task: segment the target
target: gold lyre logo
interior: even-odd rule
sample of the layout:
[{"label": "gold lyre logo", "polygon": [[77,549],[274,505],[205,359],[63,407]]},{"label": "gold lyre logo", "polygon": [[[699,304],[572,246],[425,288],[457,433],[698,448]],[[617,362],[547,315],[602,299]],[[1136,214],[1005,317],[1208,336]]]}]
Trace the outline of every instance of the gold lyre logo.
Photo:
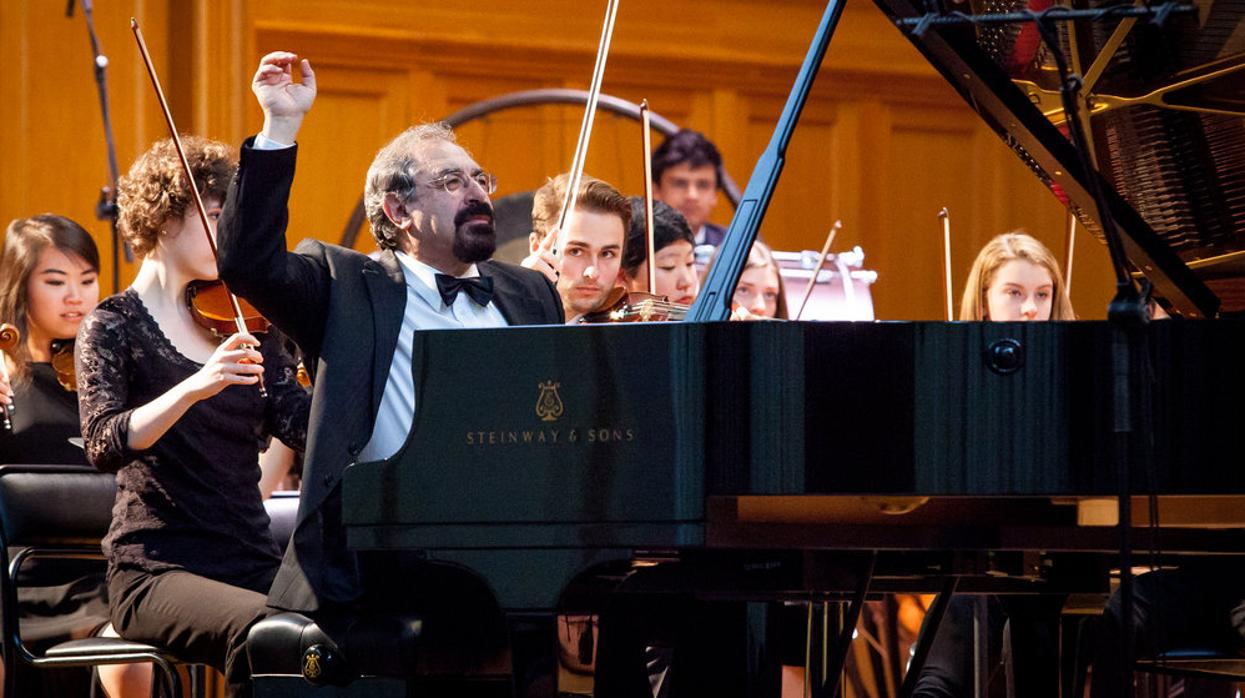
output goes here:
[{"label": "gold lyre logo", "polygon": [[309,680],[316,680],[321,674],[320,658],[318,653],[314,652],[308,652],[304,655],[303,670],[303,676]]},{"label": "gold lyre logo", "polygon": [[564,412],[564,406],[558,391],[560,384],[552,381],[546,381],[538,385],[540,391],[535,409],[536,415],[546,422],[556,421]]}]

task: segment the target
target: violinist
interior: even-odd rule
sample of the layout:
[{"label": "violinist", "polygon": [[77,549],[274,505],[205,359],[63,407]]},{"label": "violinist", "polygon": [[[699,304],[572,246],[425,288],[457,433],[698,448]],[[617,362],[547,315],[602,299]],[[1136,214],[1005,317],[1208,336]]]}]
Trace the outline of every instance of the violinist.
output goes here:
[{"label": "violinist", "polygon": [[[240,168],[225,202],[218,239],[222,278],[297,343],[314,378],[313,412],[324,417],[313,422],[305,461],[299,521],[268,601],[275,607],[324,616],[338,610],[348,613],[374,596],[381,605],[384,584],[402,583],[403,599],[420,580],[396,575],[392,563],[373,566],[347,549],[341,521],[341,475],[349,462],[391,457],[405,441],[418,408],[411,364],[416,330],[562,323],[562,306],[552,285],[537,272],[489,260],[496,246],[491,199],[497,181],[456,142],[453,130],[442,124],[423,124],[401,133],[377,153],[365,177],[365,207],[379,250],[376,261],[359,252],[308,240],[288,253],[285,234],[287,200],[294,175],[298,131],[315,98],[315,75],[309,62],[285,51],[264,55],[251,85],[264,114],[264,129],[242,147]],[[490,367],[480,359],[481,381]],[[297,67],[302,81],[292,78]]]},{"label": "violinist", "polygon": [[680,305],[690,306],[699,292],[699,278],[695,266],[693,236],[684,217],[675,209],[662,202],[654,202],[655,290],[648,289],[648,275],[647,244],[645,239],[644,210],[645,203],[643,197],[631,197],[632,216],[622,260],[622,267],[629,290],[633,292],[648,292]]},{"label": "violinist", "polygon": [[[143,262],[131,287],[102,301],[82,324],[75,352],[86,457],[100,470],[116,473],[118,490],[112,525],[102,544],[109,563],[108,586],[113,625],[123,638],[164,647],[180,660],[211,665],[225,674],[227,696],[250,696],[249,665],[244,650],[248,628],[268,614],[265,599],[281,559],[258,488],[260,444],[269,433],[298,448],[305,440],[309,398],[296,381],[294,365],[276,335],[233,334],[222,342],[197,323],[184,298],[191,281],[214,280],[218,271],[189,187],[201,192],[211,227],[215,223],[236,165],[229,146],[202,138],[185,137],[185,150],[194,178],[188,182],[172,140],[159,141],[137,159],[119,185],[119,230]],[[261,375],[267,395],[257,389]]]},{"label": "violinist", "polygon": [[[0,317],[17,328],[21,341],[6,353],[11,385],[0,371],[0,401],[12,406],[10,430],[0,430],[0,463],[87,464],[83,450],[69,441],[80,437],[78,398],[71,376],[73,339],[82,321],[99,300],[97,247],[87,231],[74,221],[58,215],[43,214],[12,221],[6,230],[0,266]],[[20,621],[24,639],[34,643],[62,641],[95,633],[108,623],[108,602],[103,574],[91,562],[35,560],[24,566],[22,584],[18,592]],[[12,670],[24,673],[19,683],[33,695],[84,695],[89,691],[90,671],[79,669],[33,671],[23,664]],[[101,668],[101,679],[110,696],[144,696],[149,694],[150,670],[149,665],[117,665]]]},{"label": "violinist", "polygon": [[5,232],[3,257],[0,261],[0,320],[16,326],[21,340],[6,354],[11,385],[0,375],[0,401],[14,408],[10,416],[12,431],[0,430],[0,463],[23,463],[86,464],[83,451],[68,440],[80,436],[77,393],[62,385],[53,366],[54,344],[73,341],[84,316],[92,310],[99,299],[97,247],[87,231],[72,220],[50,213],[12,221]]},{"label": "violinist", "polygon": [[[522,262],[523,266],[539,270],[554,281],[568,322],[577,322],[582,316],[600,308],[615,287],[624,283],[619,274],[626,235],[632,216],[631,204],[618,190],[604,181],[584,175],[575,198],[574,210],[566,224],[567,230],[561,234],[554,230],[566,195],[569,177],[563,174],[547,182],[535,194],[533,204],[533,230],[530,240],[532,254]],[[558,244],[562,249],[554,251]]]}]

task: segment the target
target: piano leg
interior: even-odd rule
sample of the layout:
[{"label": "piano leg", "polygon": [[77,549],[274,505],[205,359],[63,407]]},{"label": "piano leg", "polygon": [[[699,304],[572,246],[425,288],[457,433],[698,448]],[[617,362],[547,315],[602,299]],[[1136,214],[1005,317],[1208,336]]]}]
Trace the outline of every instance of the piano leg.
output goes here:
[{"label": "piano leg", "polygon": [[944,580],[943,586],[927,613],[914,649],[913,655],[899,693],[899,698],[911,698],[916,684],[935,639],[940,625],[955,591],[958,581],[957,577],[952,576]]}]

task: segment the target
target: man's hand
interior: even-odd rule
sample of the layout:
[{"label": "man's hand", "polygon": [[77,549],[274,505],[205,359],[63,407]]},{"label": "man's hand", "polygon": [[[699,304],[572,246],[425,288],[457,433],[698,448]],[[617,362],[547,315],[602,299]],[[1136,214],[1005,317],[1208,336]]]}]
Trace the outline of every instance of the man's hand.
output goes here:
[{"label": "man's hand", "polygon": [[[313,104],[316,94],[315,76],[307,59],[300,60],[295,53],[277,51],[267,54],[262,58],[252,83],[252,89],[265,115],[265,121],[261,134],[275,142],[293,145],[302,120]],[[292,67],[297,61],[300,67],[301,83],[294,83],[292,75]]]},{"label": "man's hand", "polygon": [[543,241],[533,249],[532,253],[521,262],[521,266],[538,271],[545,275],[551,283],[556,285],[559,273],[560,261],[552,251],[558,237],[558,232],[556,228],[548,232]]}]

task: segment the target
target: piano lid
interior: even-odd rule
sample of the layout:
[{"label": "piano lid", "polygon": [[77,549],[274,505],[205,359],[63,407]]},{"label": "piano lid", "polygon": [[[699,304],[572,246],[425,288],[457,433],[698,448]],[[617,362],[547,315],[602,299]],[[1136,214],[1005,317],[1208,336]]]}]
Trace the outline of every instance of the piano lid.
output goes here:
[{"label": "piano lid", "polygon": [[[1195,0],[1197,14],[1171,14],[1161,28],[1144,19],[1080,20],[1060,23],[1060,33],[1073,70],[1085,76],[1090,108],[1086,114],[1094,164],[1105,183],[1108,202],[1122,234],[1130,263],[1154,283],[1157,295],[1186,317],[1213,317],[1220,308],[1220,298],[1207,284],[1220,288],[1223,279],[1245,279],[1245,0]],[[899,28],[1090,232],[1103,239],[1097,211],[1065,129],[1056,66],[1032,23],[993,25],[933,25],[921,37]],[[922,16],[928,7],[979,14],[1046,9],[1048,0],[874,0],[893,21]],[[1100,0],[1089,0],[1092,7],[1105,6]]]}]

